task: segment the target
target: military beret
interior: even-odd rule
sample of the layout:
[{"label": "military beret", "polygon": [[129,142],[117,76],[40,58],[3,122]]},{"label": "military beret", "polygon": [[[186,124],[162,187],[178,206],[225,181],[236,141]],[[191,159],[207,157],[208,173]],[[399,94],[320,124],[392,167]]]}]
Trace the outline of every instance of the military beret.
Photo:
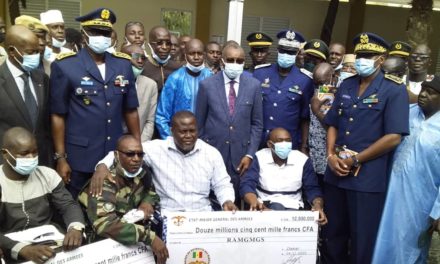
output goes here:
[{"label": "military beret", "polygon": [[248,35],[246,39],[247,40],[250,47],[269,47],[272,43],[273,41],[271,37],[266,34],[262,32],[253,32]]},{"label": "military beret", "polygon": [[43,24],[39,19],[29,16],[25,15],[21,15],[21,16],[15,18],[15,24],[18,25],[22,25],[26,27],[30,30],[37,33],[41,31],[43,31],[48,34],[49,30],[46,25]]},{"label": "military beret", "polygon": [[353,40],[353,45],[355,46],[354,51],[355,54],[360,53],[372,53],[381,54],[387,52],[387,51],[389,47],[388,43],[381,37],[373,33],[368,32],[364,32],[357,35]]},{"label": "military beret", "polygon": [[435,90],[439,93],[440,93],[440,76],[436,75],[434,75],[434,77],[432,79],[430,78],[422,82],[421,86],[424,87],[429,87]]},{"label": "military beret", "polygon": [[305,44],[304,48],[304,52],[311,55],[327,60],[327,58],[329,55],[329,49],[325,42],[321,40],[317,39],[312,39]]},{"label": "military beret", "polygon": [[75,18],[76,21],[80,22],[81,26],[97,27],[102,28],[107,28],[111,29],[113,24],[116,22],[116,18],[115,13],[111,10],[107,8],[99,8],[87,14],[86,15]]},{"label": "military beret", "polygon": [[390,44],[391,48],[390,46],[389,55],[391,55],[398,56],[406,58],[409,57],[410,54],[412,49],[411,45],[405,42],[401,41],[396,41]]},{"label": "military beret", "polygon": [[305,39],[302,34],[289,29],[290,30],[284,30],[280,32],[277,35],[278,40],[279,38],[278,44],[279,46],[283,46],[283,48],[288,49],[299,49],[301,45],[301,43],[305,42]]}]

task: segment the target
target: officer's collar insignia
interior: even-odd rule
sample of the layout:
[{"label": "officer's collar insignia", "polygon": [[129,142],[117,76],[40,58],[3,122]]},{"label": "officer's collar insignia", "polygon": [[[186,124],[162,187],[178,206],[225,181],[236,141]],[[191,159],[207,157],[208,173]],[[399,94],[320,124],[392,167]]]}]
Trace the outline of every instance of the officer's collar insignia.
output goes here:
[{"label": "officer's collar insignia", "polygon": [[129,81],[124,79],[126,78],[122,75],[118,75],[117,77],[116,75],[115,83],[114,81],[115,86],[124,87],[128,84],[129,84]]},{"label": "officer's collar insignia", "polygon": [[313,79],[313,73],[312,73],[309,71],[303,68],[301,68],[300,71],[311,79]]},{"label": "officer's collar insignia", "polygon": [[261,87],[267,88],[270,87],[270,79],[268,78],[267,77],[261,85]]},{"label": "officer's collar insignia", "polygon": [[71,52],[60,53],[56,58],[56,60],[61,60],[65,58],[70,57],[77,54],[76,53],[76,52],[71,51]]},{"label": "officer's collar insignia", "polygon": [[404,82],[402,78],[396,76],[391,74],[384,74],[384,78],[392,81],[398,84],[402,84]]}]

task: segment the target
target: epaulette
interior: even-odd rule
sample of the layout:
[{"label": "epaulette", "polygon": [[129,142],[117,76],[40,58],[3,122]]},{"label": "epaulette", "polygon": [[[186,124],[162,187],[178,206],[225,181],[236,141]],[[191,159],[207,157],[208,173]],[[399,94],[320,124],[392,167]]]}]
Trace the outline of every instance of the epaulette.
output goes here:
[{"label": "epaulette", "polygon": [[267,67],[271,65],[271,63],[267,63],[265,64],[256,65],[254,68],[254,70],[256,70],[262,68]]},{"label": "epaulette", "polygon": [[70,51],[72,52],[59,53],[61,54],[57,55],[56,59],[58,60],[62,60],[62,59],[76,55],[76,52]]},{"label": "epaulette", "polygon": [[402,84],[403,82],[402,78],[389,74],[384,74],[384,78],[388,79],[398,84]]},{"label": "epaulette", "polygon": [[126,59],[131,60],[131,56],[128,55],[128,54],[120,52],[115,52],[113,53],[112,54],[112,55],[119,58],[123,58]]},{"label": "epaulette", "polygon": [[300,71],[311,79],[313,79],[313,74],[307,70],[303,68],[301,68]]}]

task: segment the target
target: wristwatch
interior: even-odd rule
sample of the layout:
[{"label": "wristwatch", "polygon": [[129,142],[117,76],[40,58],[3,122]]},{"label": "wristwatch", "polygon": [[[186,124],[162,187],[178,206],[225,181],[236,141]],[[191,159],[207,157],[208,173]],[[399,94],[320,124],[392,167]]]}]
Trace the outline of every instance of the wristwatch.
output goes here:
[{"label": "wristwatch", "polygon": [[82,232],[84,231],[84,227],[80,225],[73,225],[68,229],[72,229]]},{"label": "wristwatch", "polygon": [[53,158],[55,161],[56,161],[62,158],[66,159],[67,158],[67,154],[65,152],[64,154],[54,153]]},{"label": "wristwatch", "polygon": [[352,157],[351,155],[351,160],[352,158],[353,162],[352,166],[356,168],[360,167],[361,164],[360,163],[356,156],[357,155],[353,155]]}]

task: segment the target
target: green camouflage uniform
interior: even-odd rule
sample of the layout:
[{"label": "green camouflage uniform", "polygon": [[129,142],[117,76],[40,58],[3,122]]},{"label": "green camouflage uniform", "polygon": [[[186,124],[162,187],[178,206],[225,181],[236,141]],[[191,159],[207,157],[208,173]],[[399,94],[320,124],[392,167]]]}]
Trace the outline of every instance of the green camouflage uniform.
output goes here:
[{"label": "green camouflage uniform", "polygon": [[115,166],[109,169],[111,173],[115,178],[116,184],[105,179],[103,186],[102,195],[97,197],[92,197],[89,193],[89,184],[80,194],[79,201],[86,209],[89,220],[93,225],[94,230],[98,236],[111,238],[123,244],[129,245],[143,242],[150,246],[156,234],[148,228],[140,224],[131,224],[122,221],[123,215],[129,211],[138,207],[141,203],[145,202],[154,205],[159,202],[159,196],[154,192],[153,188],[145,189],[144,184],[144,177],[149,177],[149,181],[151,186],[151,171],[145,169],[136,177],[132,179],[127,178],[123,176],[123,172]]}]

